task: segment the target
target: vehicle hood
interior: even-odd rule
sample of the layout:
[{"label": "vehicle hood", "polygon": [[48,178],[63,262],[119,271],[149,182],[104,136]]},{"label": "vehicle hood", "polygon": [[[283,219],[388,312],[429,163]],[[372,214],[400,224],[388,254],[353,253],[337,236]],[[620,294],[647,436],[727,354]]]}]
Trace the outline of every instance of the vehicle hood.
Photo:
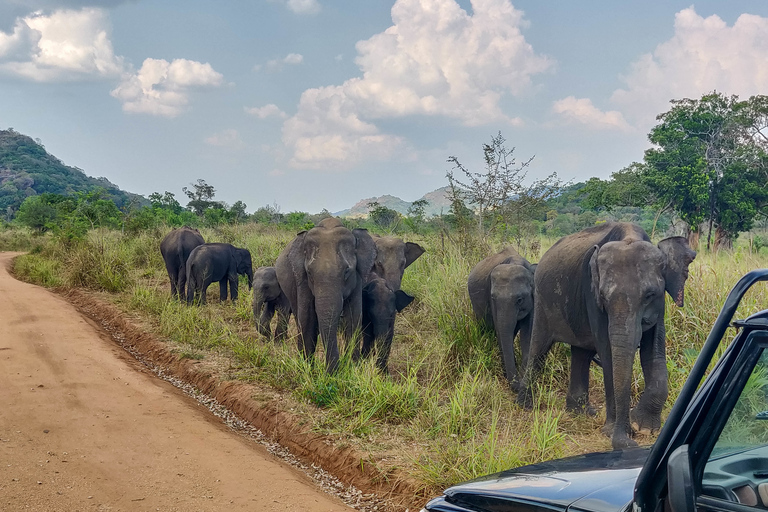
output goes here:
[{"label": "vehicle hood", "polygon": [[450,503],[473,510],[504,511],[506,504],[525,503],[532,505],[538,504],[549,510],[566,510],[600,512],[613,512],[623,510],[632,501],[635,482],[651,448],[636,448],[628,450],[588,454],[524,466],[484,477],[451,487],[444,492],[444,499]]}]

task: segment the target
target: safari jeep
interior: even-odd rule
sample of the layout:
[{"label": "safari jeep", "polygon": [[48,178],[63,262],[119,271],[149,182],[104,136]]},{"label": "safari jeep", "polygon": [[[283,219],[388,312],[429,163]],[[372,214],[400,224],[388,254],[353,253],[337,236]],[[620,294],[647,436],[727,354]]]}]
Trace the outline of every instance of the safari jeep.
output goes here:
[{"label": "safari jeep", "polygon": [[[768,269],[754,270],[743,277],[731,291],[655,444],[651,447],[590,454],[521,467],[484,477],[448,488],[443,495],[430,501],[422,512],[479,512],[532,511],[639,512],[728,511],[739,512],[768,510],[768,309],[740,321],[730,322],[746,290],[759,281],[768,281]],[[738,333],[703,383],[699,386],[729,326],[736,328]]]}]

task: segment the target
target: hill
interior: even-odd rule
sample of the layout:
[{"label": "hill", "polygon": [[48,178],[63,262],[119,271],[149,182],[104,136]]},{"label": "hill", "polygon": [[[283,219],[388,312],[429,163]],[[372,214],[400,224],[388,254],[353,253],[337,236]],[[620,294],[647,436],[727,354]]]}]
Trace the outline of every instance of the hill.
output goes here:
[{"label": "hill", "polygon": [[104,189],[106,198],[114,201],[118,207],[125,206],[134,198],[143,204],[147,201],[141,196],[123,191],[104,177],[96,178],[88,176],[80,169],[65,165],[58,159],[47,152],[41,143],[12,129],[0,130],[0,212],[14,213],[26,197],[47,192],[65,195],[69,195],[79,192],[88,192],[98,188]]},{"label": "hill", "polygon": [[[405,215],[412,203],[395,196],[389,195],[378,196],[360,200],[355,205],[350,208],[334,213],[334,215],[342,217],[367,217],[369,209],[368,205],[372,202],[377,202],[382,206],[389,208]],[[450,207],[450,202],[447,196],[449,187],[447,186],[435,190],[426,194],[420,198],[428,201],[428,205],[425,209],[425,216],[429,217],[447,213]]]}]

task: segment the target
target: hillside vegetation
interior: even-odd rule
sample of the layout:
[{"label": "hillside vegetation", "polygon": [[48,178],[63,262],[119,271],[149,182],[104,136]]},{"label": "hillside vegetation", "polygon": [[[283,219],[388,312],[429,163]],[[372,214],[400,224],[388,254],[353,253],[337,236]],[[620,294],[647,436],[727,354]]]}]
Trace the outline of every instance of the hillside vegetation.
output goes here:
[{"label": "hillside vegetation", "polygon": [[104,198],[112,200],[118,207],[124,207],[133,199],[144,200],[139,196],[125,192],[105,178],[97,178],[89,177],[80,169],[63,164],[59,159],[48,153],[41,143],[12,129],[0,130],[0,213],[9,219],[27,197],[45,193],[51,193],[63,195],[92,192],[99,188],[104,190]]}]

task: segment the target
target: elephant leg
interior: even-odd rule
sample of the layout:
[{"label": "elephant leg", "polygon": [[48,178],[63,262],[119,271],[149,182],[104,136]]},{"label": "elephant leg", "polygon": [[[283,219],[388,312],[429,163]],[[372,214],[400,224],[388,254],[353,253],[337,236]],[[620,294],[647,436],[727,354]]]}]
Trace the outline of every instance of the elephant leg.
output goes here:
[{"label": "elephant leg", "polygon": [[211,283],[211,282],[210,278],[205,278],[202,283],[202,286],[200,292],[200,303],[204,305],[207,304],[207,290]]},{"label": "elephant leg", "polygon": [[613,365],[608,363],[612,360],[610,348],[606,350],[598,350],[598,355],[602,363],[604,385],[605,391],[605,396],[606,418],[605,423],[601,430],[604,435],[611,437],[614,427],[616,419],[615,399],[613,375]]},{"label": "elephant leg", "polygon": [[665,332],[662,318],[656,326],[643,333],[640,346],[640,358],[644,376],[645,388],[636,407],[630,413],[631,422],[636,425],[637,431],[655,433],[661,428],[661,413],[668,396],[668,377],[665,350]]},{"label": "elephant leg", "polygon": [[566,410],[576,413],[581,413],[590,416],[595,416],[596,412],[589,402],[589,376],[590,364],[596,351],[581,348],[575,346],[571,346],[571,358],[570,381],[568,393],[566,399]]},{"label": "elephant leg", "polygon": [[171,298],[178,298],[179,296],[178,282],[179,278],[179,274],[178,269],[174,268],[170,263],[166,263],[166,268],[169,278],[171,286]]},{"label": "elephant leg", "polygon": [[279,341],[283,341],[287,338],[289,317],[290,317],[290,308],[284,305],[277,305],[275,309],[277,316],[277,324],[274,333],[273,339],[275,342]]},{"label": "elephant leg", "polygon": [[[237,273],[233,273],[235,274],[229,276],[229,280],[230,296],[232,302],[237,302],[239,291],[238,293],[239,278]],[[224,285],[226,288],[226,281]]]},{"label": "elephant leg", "polygon": [[529,356],[531,341],[533,322],[533,312],[531,312],[528,317],[522,320],[518,323],[519,329],[519,341],[521,352],[521,362],[520,369],[522,370],[526,368]]},{"label": "elephant leg", "polygon": [[517,403],[521,406],[529,409],[533,407],[533,386],[535,386],[542,369],[547,355],[554,341],[547,325],[543,314],[538,314],[534,319],[534,323],[528,357],[517,397]]},{"label": "elephant leg", "polygon": [[[612,345],[611,369],[613,384],[613,391],[615,407],[615,421],[612,433],[612,445],[615,450],[637,446],[637,443],[630,438],[632,433],[629,416],[633,361],[635,353],[634,344],[625,343],[621,346]],[[604,364],[604,372],[607,365]]]},{"label": "elephant leg", "polygon": [[227,280],[226,278],[219,281],[220,291],[220,302],[222,302],[226,301],[227,297]]},{"label": "elephant leg", "polygon": [[187,278],[186,269],[184,265],[183,265],[178,269],[176,281],[177,282],[176,286],[177,292],[180,296],[184,297],[187,283]]}]

